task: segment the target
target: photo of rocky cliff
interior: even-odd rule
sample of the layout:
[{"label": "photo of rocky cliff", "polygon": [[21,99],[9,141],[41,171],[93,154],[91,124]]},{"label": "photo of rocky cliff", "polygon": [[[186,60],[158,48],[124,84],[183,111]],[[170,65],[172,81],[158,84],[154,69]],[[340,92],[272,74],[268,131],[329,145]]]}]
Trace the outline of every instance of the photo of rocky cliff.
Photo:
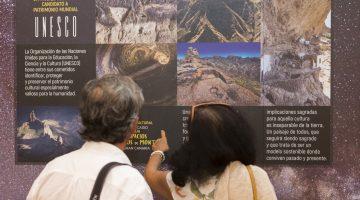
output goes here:
[{"label": "photo of rocky cliff", "polygon": [[179,0],[177,6],[178,10],[177,19],[178,24],[177,33],[178,42],[258,42],[260,39],[261,0]]},{"label": "photo of rocky cliff", "polygon": [[134,79],[137,84],[142,88],[145,99],[145,105],[160,105],[158,106],[176,105],[176,44],[158,44],[138,44],[98,45],[96,55],[96,65],[97,77],[101,77],[106,74],[119,74],[129,76]]},{"label": "photo of rocky cliff", "polygon": [[42,106],[33,108],[29,107],[20,107],[18,114],[18,123],[16,137],[17,162],[47,162],[59,156],[80,148],[84,142],[78,133],[82,126],[80,117],[76,108],[74,107],[46,107]]},{"label": "photo of rocky cliff", "polygon": [[200,103],[207,102],[225,103],[230,105],[243,106],[258,105],[260,101],[260,93],[261,89],[260,84],[260,43],[216,43],[179,43],[177,47],[178,54],[177,85],[177,101],[178,105],[184,105],[188,106]]},{"label": "photo of rocky cliff", "polygon": [[176,43],[176,0],[96,0],[96,43],[99,44],[150,43],[158,42],[163,43]]},{"label": "photo of rocky cliff", "polygon": [[331,86],[330,82],[331,72],[331,0],[316,0],[318,1],[304,0],[287,1],[279,0],[263,0],[262,37],[261,41],[263,49],[261,70],[262,92],[261,99],[262,105],[269,106],[275,105],[280,106],[330,106]]}]

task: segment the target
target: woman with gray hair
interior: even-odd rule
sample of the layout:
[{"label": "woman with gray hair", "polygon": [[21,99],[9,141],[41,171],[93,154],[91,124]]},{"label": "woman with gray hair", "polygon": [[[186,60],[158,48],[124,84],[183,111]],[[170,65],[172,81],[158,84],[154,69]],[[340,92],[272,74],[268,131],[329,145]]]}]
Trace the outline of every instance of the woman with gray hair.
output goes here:
[{"label": "woman with gray hair", "polygon": [[136,83],[129,77],[116,75],[106,75],[104,77],[90,81],[86,84],[81,94],[80,113],[84,127],[80,134],[86,142],[81,149],[59,157],[48,163],[34,183],[27,197],[28,200],[37,199],[55,200],[102,199],[132,200],[153,199],[151,191],[141,174],[135,169],[131,165],[130,161],[123,151],[127,142],[136,130],[139,112],[144,102],[142,91]]}]

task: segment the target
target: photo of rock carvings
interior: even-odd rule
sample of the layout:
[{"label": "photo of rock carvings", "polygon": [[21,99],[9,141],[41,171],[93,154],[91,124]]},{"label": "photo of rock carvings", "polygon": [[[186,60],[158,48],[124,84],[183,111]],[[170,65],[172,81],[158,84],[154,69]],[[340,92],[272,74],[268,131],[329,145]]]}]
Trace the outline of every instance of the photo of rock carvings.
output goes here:
[{"label": "photo of rock carvings", "polygon": [[80,117],[79,117],[77,109],[72,107],[37,107],[33,108],[27,107],[21,107],[19,110],[17,131],[16,136],[17,162],[47,162],[61,155],[68,153],[81,147],[84,142],[83,141],[78,133],[82,126]]},{"label": "photo of rock carvings", "polygon": [[134,79],[137,84],[142,88],[145,99],[145,105],[157,105],[161,106],[176,105],[176,44],[124,44],[122,45],[98,45],[96,55],[96,66],[97,76],[101,77],[106,74],[119,74],[129,76]]},{"label": "photo of rock carvings", "polygon": [[301,1],[263,0],[262,35],[262,59],[261,72],[262,92],[261,99],[262,105],[269,106],[329,106],[331,97],[330,93],[331,86],[330,82],[331,68],[331,0]]},{"label": "photo of rock carvings", "polygon": [[229,105],[243,106],[258,105],[260,100],[260,93],[261,89],[259,80],[260,78],[260,43],[255,43],[178,43],[177,49],[178,53],[177,86],[177,101],[178,105],[185,105],[187,106],[205,102],[213,102],[231,104]]},{"label": "photo of rock carvings", "polygon": [[192,42],[190,43],[199,42],[257,42],[260,40],[261,0],[179,0],[177,6],[178,11],[177,18],[178,25],[177,34],[178,42]]},{"label": "photo of rock carvings", "polygon": [[96,43],[99,44],[150,43],[158,42],[165,43],[176,43],[176,0],[96,0]]}]

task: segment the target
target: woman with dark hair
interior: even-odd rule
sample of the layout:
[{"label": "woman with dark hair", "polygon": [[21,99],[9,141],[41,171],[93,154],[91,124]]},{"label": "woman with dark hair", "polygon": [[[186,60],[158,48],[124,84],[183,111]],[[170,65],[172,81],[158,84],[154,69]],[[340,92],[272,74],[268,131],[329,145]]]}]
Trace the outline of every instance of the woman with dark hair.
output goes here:
[{"label": "woman with dark hair", "polygon": [[159,170],[162,161],[165,159],[164,152],[169,149],[166,138],[165,132],[163,130],[161,138],[156,141],[153,146],[154,151],[150,157],[145,170],[145,177],[152,189],[166,199],[183,200],[203,199],[206,200],[214,199],[239,200],[245,199],[270,200],[277,199],[272,185],[266,172],[262,169],[253,165],[255,161],[255,149],[252,135],[254,135],[246,120],[235,110],[229,106],[221,104],[202,104],[193,107],[189,121],[189,140],[178,149],[169,160],[169,164],[172,171],[163,171]]}]

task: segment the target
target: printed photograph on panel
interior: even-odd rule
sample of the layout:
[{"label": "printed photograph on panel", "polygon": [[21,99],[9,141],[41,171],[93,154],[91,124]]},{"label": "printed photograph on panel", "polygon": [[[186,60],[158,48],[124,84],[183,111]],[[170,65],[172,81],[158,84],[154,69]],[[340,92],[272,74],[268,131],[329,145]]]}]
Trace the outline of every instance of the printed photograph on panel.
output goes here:
[{"label": "printed photograph on panel", "polygon": [[330,0],[305,1],[301,1],[263,0],[262,35],[262,55],[261,74],[262,90],[261,101],[263,106],[329,106],[331,97],[331,2]]},{"label": "printed photograph on panel", "polygon": [[179,0],[177,6],[178,11],[177,16],[177,34],[178,42],[192,42],[190,43],[199,42],[259,42],[260,38],[261,0]]},{"label": "printed photograph on panel", "polygon": [[135,44],[113,45],[98,45],[97,48],[96,65],[97,77],[101,77],[106,74],[117,74],[129,76],[143,89],[145,100],[145,105],[156,105],[160,106],[176,105],[176,44],[161,44]]},{"label": "printed photograph on panel", "polygon": [[178,105],[192,105],[205,102],[213,102],[231,104],[229,105],[243,106],[258,105],[260,100],[260,43],[178,43],[177,50],[178,54],[177,81],[177,99]]},{"label": "printed photograph on panel", "polygon": [[18,111],[18,117],[16,137],[16,144],[17,162],[47,162],[59,156],[80,148],[83,143],[83,141],[78,133],[82,127],[80,117],[77,108],[73,107],[67,107],[63,106],[59,107],[54,107],[39,106],[35,107],[20,107]]},{"label": "printed photograph on panel", "polygon": [[176,16],[176,0],[96,0],[96,44],[109,44],[142,43],[152,43],[156,42],[165,43],[176,43],[176,23],[177,25]]}]

